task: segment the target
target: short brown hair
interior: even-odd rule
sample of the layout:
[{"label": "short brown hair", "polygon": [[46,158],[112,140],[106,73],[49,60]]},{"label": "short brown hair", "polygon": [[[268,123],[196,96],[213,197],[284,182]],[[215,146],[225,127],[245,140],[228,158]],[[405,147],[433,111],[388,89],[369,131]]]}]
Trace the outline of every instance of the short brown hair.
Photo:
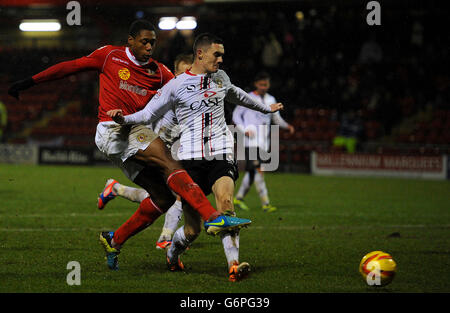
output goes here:
[{"label": "short brown hair", "polygon": [[208,33],[202,33],[196,37],[193,46],[194,56],[196,56],[197,50],[200,47],[208,46],[214,44],[214,43],[219,44],[223,44],[223,40],[216,36],[212,34]]},{"label": "short brown hair", "polygon": [[177,72],[178,67],[180,63],[180,62],[184,62],[188,64],[192,64],[193,62],[193,55],[191,54],[180,54],[176,56],[174,63],[174,71]]}]

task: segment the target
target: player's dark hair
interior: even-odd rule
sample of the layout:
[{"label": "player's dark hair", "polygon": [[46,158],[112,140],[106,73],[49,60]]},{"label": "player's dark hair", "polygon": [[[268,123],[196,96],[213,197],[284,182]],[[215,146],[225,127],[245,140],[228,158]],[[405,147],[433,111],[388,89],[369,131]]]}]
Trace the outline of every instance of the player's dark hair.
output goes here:
[{"label": "player's dark hair", "polygon": [[254,78],[254,82],[255,82],[262,80],[270,80],[270,76],[269,73],[265,72],[266,71],[261,71],[256,74]]},{"label": "player's dark hair", "polygon": [[193,62],[193,55],[191,54],[180,54],[176,56],[174,63],[174,70],[176,71],[180,62],[184,62],[188,64],[192,64]]},{"label": "player's dark hair", "polygon": [[212,34],[208,33],[202,33],[195,38],[193,46],[194,56],[196,56],[197,49],[201,47],[209,46],[213,44],[223,44],[223,40],[220,38]]},{"label": "player's dark hair", "polygon": [[140,32],[142,30],[146,30],[155,31],[156,33],[156,29],[154,25],[148,21],[143,19],[138,19],[140,20],[135,20],[130,26],[129,31],[129,35],[133,37],[133,38],[137,36]]}]

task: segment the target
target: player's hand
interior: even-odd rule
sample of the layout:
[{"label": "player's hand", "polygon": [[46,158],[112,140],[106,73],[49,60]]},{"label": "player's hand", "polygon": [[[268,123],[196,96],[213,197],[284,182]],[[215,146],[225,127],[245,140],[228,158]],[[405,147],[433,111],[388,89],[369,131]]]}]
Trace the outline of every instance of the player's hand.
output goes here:
[{"label": "player's hand", "polygon": [[13,83],[8,90],[8,94],[14,97],[18,100],[19,100],[19,95],[20,91],[25,90],[36,84],[35,83],[34,81],[31,77],[26,79],[18,81]]},{"label": "player's hand", "polygon": [[293,135],[295,133],[295,129],[292,125],[288,125],[288,130],[290,135]]},{"label": "player's hand", "polygon": [[108,110],[106,114],[112,118],[115,122],[119,124],[123,124],[124,122],[124,117],[121,109],[115,109],[111,110]]},{"label": "player's hand", "polygon": [[253,131],[249,130],[245,132],[245,136],[250,137],[248,138],[252,138],[256,135],[255,134]]},{"label": "player's hand", "polygon": [[278,111],[283,110],[284,107],[282,103],[274,103],[270,105],[271,109],[272,114],[273,113]]}]

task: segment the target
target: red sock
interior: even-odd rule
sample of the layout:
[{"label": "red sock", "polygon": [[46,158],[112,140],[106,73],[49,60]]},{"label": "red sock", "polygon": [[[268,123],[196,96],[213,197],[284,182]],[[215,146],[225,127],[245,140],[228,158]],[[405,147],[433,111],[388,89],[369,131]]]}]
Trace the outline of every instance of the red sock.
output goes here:
[{"label": "red sock", "polygon": [[158,208],[149,197],[141,202],[139,207],[133,215],[122,225],[115,231],[113,239],[116,244],[121,245],[129,238],[134,235],[143,230],[152,224],[159,216],[163,214],[163,211]]},{"label": "red sock", "polygon": [[181,169],[182,170],[177,170],[170,174],[167,180],[167,183],[170,189],[172,190],[185,200],[187,203],[199,213],[204,221],[212,220],[217,217],[220,213],[214,209],[209,201],[201,189],[192,179],[185,170]]}]

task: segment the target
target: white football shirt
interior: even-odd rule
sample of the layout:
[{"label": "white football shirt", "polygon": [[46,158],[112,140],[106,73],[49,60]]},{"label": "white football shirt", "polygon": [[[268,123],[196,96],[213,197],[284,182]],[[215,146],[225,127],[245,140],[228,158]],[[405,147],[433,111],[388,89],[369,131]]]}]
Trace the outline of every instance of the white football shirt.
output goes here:
[{"label": "white football shirt", "polygon": [[143,110],[124,117],[126,124],[152,123],[167,111],[173,109],[179,124],[181,133],[178,159],[194,159],[208,158],[212,156],[227,154],[233,154],[234,138],[225,121],[225,101],[250,108],[265,113],[271,112],[270,104],[265,104],[253,98],[240,88],[232,84],[228,76],[222,69],[214,73],[196,75],[187,71],[171,80],[159,90]]}]

